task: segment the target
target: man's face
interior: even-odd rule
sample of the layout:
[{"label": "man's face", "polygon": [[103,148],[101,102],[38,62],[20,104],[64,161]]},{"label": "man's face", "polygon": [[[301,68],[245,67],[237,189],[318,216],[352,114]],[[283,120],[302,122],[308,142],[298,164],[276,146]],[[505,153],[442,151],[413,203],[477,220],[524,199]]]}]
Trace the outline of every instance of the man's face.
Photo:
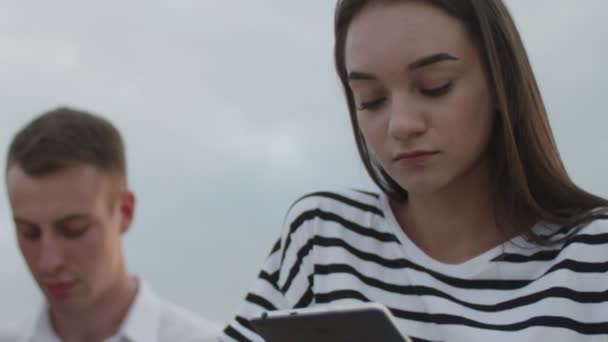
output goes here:
[{"label": "man's face", "polygon": [[134,196],[129,192],[120,190],[114,177],[101,173],[92,166],[82,164],[60,170],[45,176],[32,177],[27,174],[17,165],[10,166],[7,175],[7,190],[15,224],[18,243],[23,256],[34,278],[52,307],[72,311],[94,304],[104,292],[111,288],[124,270],[121,240],[122,235],[128,228],[131,222],[134,204]]}]

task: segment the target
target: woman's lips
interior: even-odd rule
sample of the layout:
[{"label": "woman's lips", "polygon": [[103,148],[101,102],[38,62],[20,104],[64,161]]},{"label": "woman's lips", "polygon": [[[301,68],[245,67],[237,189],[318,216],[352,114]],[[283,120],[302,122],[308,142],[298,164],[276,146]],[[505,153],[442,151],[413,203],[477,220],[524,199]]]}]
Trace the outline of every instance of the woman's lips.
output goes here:
[{"label": "woman's lips", "polygon": [[401,153],[397,155],[393,160],[399,164],[406,165],[418,165],[426,162],[439,152],[437,151],[413,151],[411,152]]}]

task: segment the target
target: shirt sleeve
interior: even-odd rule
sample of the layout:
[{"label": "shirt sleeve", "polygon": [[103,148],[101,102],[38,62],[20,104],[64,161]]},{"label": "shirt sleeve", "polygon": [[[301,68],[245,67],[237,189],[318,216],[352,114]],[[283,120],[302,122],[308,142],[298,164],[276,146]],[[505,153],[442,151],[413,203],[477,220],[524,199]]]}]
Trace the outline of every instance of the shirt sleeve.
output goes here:
[{"label": "shirt sleeve", "polygon": [[250,319],[260,316],[263,312],[268,311],[282,310],[309,306],[314,301],[313,290],[313,282],[314,264],[312,251],[313,247],[314,227],[316,221],[315,210],[308,210],[297,202],[290,210],[285,221],[281,238],[277,240],[263,265],[253,286],[241,304],[236,316],[224,330],[221,341],[264,341],[250,324]]}]

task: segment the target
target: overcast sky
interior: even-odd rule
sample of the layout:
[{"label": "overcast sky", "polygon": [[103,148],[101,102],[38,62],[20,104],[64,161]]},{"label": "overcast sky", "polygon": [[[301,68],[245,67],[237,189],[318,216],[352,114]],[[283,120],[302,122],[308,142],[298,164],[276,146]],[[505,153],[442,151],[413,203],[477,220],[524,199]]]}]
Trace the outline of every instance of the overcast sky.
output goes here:
[{"label": "overcast sky", "polygon": [[[224,323],[231,317],[280,231],[284,213],[294,199],[308,191],[330,187],[371,187],[356,155],[342,95],[332,65],[332,25],[334,1],[246,0],[32,1],[0,1],[0,160],[4,161],[10,137],[32,117],[59,105],[70,105],[106,115],[120,128],[127,143],[131,186],[138,196],[136,222],[126,238],[125,248],[130,271],[145,278],[158,293],[206,317]],[[606,45],[608,0],[506,0],[522,33],[546,103],[557,142],[569,172],[582,187],[608,198],[608,114],[605,108],[608,52]],[[17,250],[3,182],[0,203],[0,323],[24,315],[35,308],[40,298]]]}]

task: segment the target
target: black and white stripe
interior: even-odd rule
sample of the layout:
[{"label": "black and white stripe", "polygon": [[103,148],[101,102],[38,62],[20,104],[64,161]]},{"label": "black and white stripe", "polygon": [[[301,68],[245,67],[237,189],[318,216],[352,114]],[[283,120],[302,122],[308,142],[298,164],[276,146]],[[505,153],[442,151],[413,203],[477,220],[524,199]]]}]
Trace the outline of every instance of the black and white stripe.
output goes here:
[{"label": "black and white stripe", "polygon": [[383,303],[393,312],[403,330],[417,341],[526,341],[541,337],[555,341],[608,341],[608,220],[598,219],[570,237],[562,244],[552,248],[526,245],[526,241],[511,241],[460,265],[441,264],[423,255],[398,227],[385,196],[361,191],[325,191],[310,194],[299,199],[291,208],[287,216],[282,236],[273,247],[251,291],[246,297],[238,315],[225,330],[223,341],[262,341],[249,324],[247,319],[259,315],[264,311],[352,301],[371,301]]}]

